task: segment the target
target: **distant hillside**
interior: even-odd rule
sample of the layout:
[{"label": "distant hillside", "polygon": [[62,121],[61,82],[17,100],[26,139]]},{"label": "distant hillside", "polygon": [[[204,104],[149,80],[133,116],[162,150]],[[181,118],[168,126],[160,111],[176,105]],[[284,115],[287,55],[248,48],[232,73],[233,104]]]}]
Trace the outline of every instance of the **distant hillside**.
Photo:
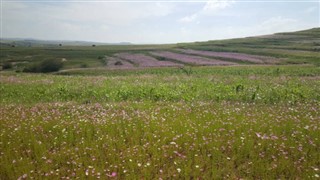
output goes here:
[{"label": "distant hillside", "polygon": [[57,46],[83,46],[102,45],[131,45],[131,43],[130,42],[110,43],[91,42],[89,41],[74,41],[54,40],[42,40],[32,39],[14,38],[2,38],[1,40],[0,38],[0,42],[2,46],[25,46],[23,47],[38,46],[48,47]]},{"label": "distant hillside", "polygon": [[38,63],[48,60],[59,60],[63,62],[63,72],[78,70],[82,71],[99,68],[103,70],[112,69],[131,69],[155,67],[172,67],[195,66],[226,66],[249,65],[271,65],[304,64],[320,66],[320,27],[307,30],[294,32],[275,33],[277,34],[225,40],[215,40],[204,42],[154,45],[132,45],[128,43],[107,44],[101,43],[77,41],[48,41],[28,39],[2,39],[1,44],[0,65],[2,69],[9,69],[19,71]]},{"label": "distant hillside", "polygon": [[271,35],[259,36],[243,38],[232,39],[226,40],[216,40],[204,42],[186,43],[179,43],[177,47],[186,49],[187,48],[191,49],[211,51],[222,52],[235,52],[251,54],[258,55],[270,56],[278,58],[286,58],[287,62],[296,63],[309,63],[320,64],[320,28],[314,28],[306,30],[293,32],[278,33]]}]

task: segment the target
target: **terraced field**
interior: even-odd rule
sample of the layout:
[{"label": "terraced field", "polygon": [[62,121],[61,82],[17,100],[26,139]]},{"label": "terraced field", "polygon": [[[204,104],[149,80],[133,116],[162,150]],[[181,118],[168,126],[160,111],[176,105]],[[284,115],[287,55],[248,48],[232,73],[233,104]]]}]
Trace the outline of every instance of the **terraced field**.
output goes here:
[{"label": "terraced field", "polygon": [[320,28],[314,28],[309,30],[287,33],[280,33],[272,35],[226,40],[212,41],[192,43],[185,43],[165,45],[152,45],[100,46],[91,47],[85,46],[57,46],[59,45],[29,47],[21,46],[11,47],[10,44],[1,43],[1,60],[0,65],[11,63],[12,67],[11,70],[17,71],[21,71],[25,68],[35,63],[39,63],[45,59],[54,59],[63,61],[64,66],[63,71],[74,69],[82,68],[81,72],[87,68],[123,69],[162,67],[199,66],[242,65],[266,65],[307,64],[320,65],[319,56],[320,48]]},{"label": "terraced field", "polygon": [[182,52],[189,54],[193,54],[203,56],[213,57],[222,58],[226,58],[230,60],[238,61],[249,62],[255,64],[266,64],[275,63],[279,61],[275,58],[263,56],[252,55],[241,53],[223,52],[202,51],[196,50],[186,49],[188,50],[179,50]]},{"label": "terraced field", "polygon": [[177,66],[181,66],[181,64],[176,63],[169,61],[160,61],[153,57],[142,54],[121,53],[120,53],[118,54],[115,55],[115,56],[128,61],[131,62],[131,63],[141,67],[166,67]]},{"label": "terraced field", "polygon": [[168,59],[173,59],[173,60],[188,64],[193,65],[232,65],[235,63],[226,62],[214,59],[210,59],[202,57],[190,55],[176,53],[165,51],[161,51],[163,52],[151,52],[152,55]]},{"label": "terraced field", "polygon": [[125,60],[119,59],[121,58],[114,57],[110,57],[106,56],[105,58],[107,63],[106,64],[108,68],[115,69],[129,69],[134,68],[134,64]]}]

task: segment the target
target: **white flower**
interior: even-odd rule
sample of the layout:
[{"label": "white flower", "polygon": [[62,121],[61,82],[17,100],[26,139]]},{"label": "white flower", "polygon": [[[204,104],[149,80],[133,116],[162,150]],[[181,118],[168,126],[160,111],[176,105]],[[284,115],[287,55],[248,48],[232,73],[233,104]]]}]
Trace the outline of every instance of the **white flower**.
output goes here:
[{"label": "white flower", "polygon": [[178,173],[182,172],[181,171],[181,169],[179,168],[177,168]]}]

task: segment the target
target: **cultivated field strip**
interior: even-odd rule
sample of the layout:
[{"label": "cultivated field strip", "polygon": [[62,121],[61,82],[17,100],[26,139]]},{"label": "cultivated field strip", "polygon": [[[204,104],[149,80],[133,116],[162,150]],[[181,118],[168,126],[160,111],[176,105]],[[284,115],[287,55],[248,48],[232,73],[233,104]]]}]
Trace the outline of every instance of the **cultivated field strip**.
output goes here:
[{"label": "cultivated field strip", "polygon": [[115,54],[115,56],[129,61],[140,66],[141,67],[164,67],[179,66],[183,66],[182,64],[174,63],[176,62],[166,61],[160,61],[153,57],[142,54],[123,53],[117,53],[119,54]]},{"label": "cultivated field strip", "polygon": [[184,63],[198,65],[234,65],[237,63],[223,61],[214,59],[210,59],[202,57],[190,55],[182,54],[166,51],[160,51],[156,52],[148,52],[151,54],[155,56],[171,59]]},{"label": "cultivated field strip", "polygon": [[118,58],[112,57],[110,57],[106,56],[107,62],[107,67],[109,68],[116,69],[120,68],[118,69],[129,69],[134,68],[134,65],[133,64],[129,62]]},{"label": "cultivated field strip", "polygon": [[226,58],[234,60],[238,60],[241,61],[254,63],[258,64],[269,63],[273,63],[278,62],[278,60],[274,58],[270,57],[261,56],[245,54],[241,53],[226,52],[222,52],[204,51],[188,49],[180,49],[178,50],[184,53],[196,55],[213,57]]}]

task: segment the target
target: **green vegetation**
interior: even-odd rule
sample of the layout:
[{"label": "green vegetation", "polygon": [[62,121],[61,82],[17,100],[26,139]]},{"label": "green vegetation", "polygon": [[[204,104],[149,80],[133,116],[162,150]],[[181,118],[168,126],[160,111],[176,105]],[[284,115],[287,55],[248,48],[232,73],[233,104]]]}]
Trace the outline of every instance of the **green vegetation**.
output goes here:
[{"label": "green vegetation", "polygon": [[0,176],[5,179],[15,179],[19,177],[48,178],[111,178],[145,179],[200,178],[206,179],[225,178],[247,178],[251,179],[260,178],[283,179],[298,178],[305,179],[319,177],[318,155],[320,144],[319,139],[320,85],[319,81],[320,69],[314,66],[239,66],[237,67],[195,67],[187,69],[188,73],[179,68],[168,68],[113,71],[98,75],[102,71],[90,70],[95,76],[71,76],[13,73],[7,72],[1,74],[1,90],[0,127],[2,131],[0,149]]},{"label": "green vegetation", "polygon": [[279,58],[283,58],[283,64],[296,64],[311,63],[320,66],[319,56],[320,32],[320,28],[314,28],[308,30],[295,32],[285,33],[281,33],[273,35],[264,36],[256,37],[251,37],[236,39],[212,41],[205,42],[189,43],[183,43],[176,45],[180,48],[188,48],[200,50],[216,51],[229,52],[236,52],[259,55],[269,56]]},{"label": "green vegetation", "polygon": [[2,67],[2,69],[11,69],[13,66],[11,62],[5,62]]},{"label": "green vegetation", "polygon": [[[12,69],[0,71],[0,179],[140,179],[314,179],[320,176],[319,152],[320,142],[319,136],[320,124],[320,69],[316,51],[307,49],[318,40],[318,28],[307,31],[299,32],[290,37],[299,39],[298,35],[310,36],[310,41],[289,44],[286,40],[269,40],[256,38],[238,39],[227,41],[213,41],[190,44],[143,46],[116,46],[76,47],[65,46],[53,47],[1,47],[1,65],[12,64]],[[288,58],[280,65],[260,65],[246,64],[234,66],[193,66],[157,68],[107,69],[105,57],[120,52],[133,52],[146,53],[151,50],[159,50],[174,51],[178,48],[209,50],[215,51],[218,47],[224,51],[232,51],[279,56]],[[36,64],[38,69],[50,63],[44,59],[49,59],[64,64],[63,70],[51,73],[33,73],[15,72]],[[296,45],[299,51],[293,50]],[[311,51],[305,54],[300,51]],[[284,34],[278,34],[283,38]]]},{"label": "green vegetation", "polygon": [[34,63],[23,69],[23,72],[27,72],[42,73],[55,72],[60,70],[63,66],[63,64],[61,60],[54,60],[48,59],[50,60],[45,60],[41,62],[37,63]]},{"label": "green vegetation", "polygon": [[[248,67],[196,67],[184,70],[179,68],[151,69],[147,69],[124,71],[117,70],[102,74],[96,70],[92,70],[92,73],[108,76],[79,77],[75,76],[67,77],[63,76],[41,75],[31,75],[19,74],[11,76],[3,76],[1,81],[8,82],[1,85],[0,93],[2,94],[1,103],[41,103],[54,101],[59,102],[64,102],[75,101],[80,103],[85,101],[102,102],[117,102],[125,100],[136,101],[201,101],[215,101],[219,102],[223,101],[256,102],[269,103],[305,101],[320,100],[320,96],[318,90],[320,84],[317,78],[320,74],[320,68],[309,66],[296,67],[298,66],[276,67],[250,66]],[[307,79],[313,79],[315,76],[314,80],[304,81]],[[240,84],[241,90],[237,88]]]},{"label": "green vegetation", "polygon": [[[43,61],[43,60],[50,59],[64,60],[64,69],[83,68],[82,64],[86,63],[88,68],[95,68],[107,65],[104,56],[111,56],[117,53],[125,52],[146,54],[151,55],[147,52],[162,50],[160,51],[172,51],[177,52],[177,50],[182,48],[187,49],[204,50],[208,51],[235,52],[257,55],[274,57],[280,59],[280,64],[311,64],[319,66],[320,65],[319,56],[320,32],[320,28],[314,28],[309,30],[289,33],[281,33],[273,35],[257,37],[251,37],[238,39],[210,41],[206,42],[186,43],[163,45],[125,45],[121,46],[117,45],[99,45],[93,48],[91,45],[85,46],[60,46],[56,45],[32,46],[18,46],[13,48],[2,43],[0,45],[1,48],[0,61],[1,66],[8,61],[15,64],[14,70],[21,70],[30,64]],[[166,60],[167,59],[157,57],[161,61]],[[245,64],[247,63],[240,62],[240,64]],[[235,62],[229,59],[227,61]],[[219,60],[227,60],[222,58]]]}]

